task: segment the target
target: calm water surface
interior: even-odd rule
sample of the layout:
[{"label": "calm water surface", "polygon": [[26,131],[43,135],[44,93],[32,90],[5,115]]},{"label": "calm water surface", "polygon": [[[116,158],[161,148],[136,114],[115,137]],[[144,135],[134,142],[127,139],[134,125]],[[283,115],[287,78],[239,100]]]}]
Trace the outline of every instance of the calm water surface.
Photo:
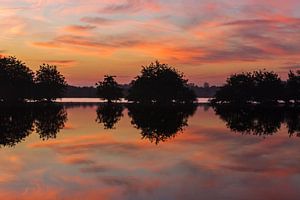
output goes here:
[{"label": "calm water surface", "polygon": [[64,104],[64,106],[34,108],[2,108],[0,128],[1,136],[0,163],[0,199],[56,199],[60,200],[105,199],[151,200],[182,199],[240,199],[244,200],[287,199],[300,199],[300,140],[297,136],[300,130],[298,109],[266,108],[266,110],[250,108],[235,110],[235,108],[222,108],[216,109],[206,106],[191,107],[187,108],[137,107],[122,108],[122,106],[109,107],[95,104]]}]

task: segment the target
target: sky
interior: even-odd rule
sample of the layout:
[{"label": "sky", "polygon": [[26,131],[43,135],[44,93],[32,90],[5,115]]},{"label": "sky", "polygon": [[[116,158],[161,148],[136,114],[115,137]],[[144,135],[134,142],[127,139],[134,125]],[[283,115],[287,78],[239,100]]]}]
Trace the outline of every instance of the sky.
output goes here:
[{"label": "sky", "polygon": [[92,86],[106,74],[115,75],[120,83],[128,83],[141,71],[141,66],[145,66],[156,60],[171,65],[183,73],[192,82],[201,85],[205,82],[218,85],[222,84],[230,74],[261,69],[273,70],[285,78],[288,71],[300,69],[300,0],[294,0],[150,0],[22,0],[0,0],[0,54],[6,56],[15,56],[25,62],[31,69],[36,70],[43,63],[57,65],[59,69],[66,78],[69,84],[83,86]]}]

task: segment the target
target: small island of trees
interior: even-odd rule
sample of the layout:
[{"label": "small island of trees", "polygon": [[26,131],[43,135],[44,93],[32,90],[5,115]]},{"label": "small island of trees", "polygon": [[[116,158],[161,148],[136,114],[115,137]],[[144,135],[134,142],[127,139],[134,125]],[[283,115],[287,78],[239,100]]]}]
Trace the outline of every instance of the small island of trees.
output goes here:
[{"label": "small island of trees", "polygon": [[220,103],[218,104],[226,103],[243,104],[250,103],[271,104],[275,104],[281,101],[285,102],[286,104],[293,103],[298,104],[300,101],[300,71],[294,72],[290,71],[288,75],[288,81],[282,81],[279,76],[279,75],[271,71],[255,71],[253,72],[243,73],[231,75],[227,80],[225,85],[224,85],[217,91],[213,100],[212,101],[213,104]]}]

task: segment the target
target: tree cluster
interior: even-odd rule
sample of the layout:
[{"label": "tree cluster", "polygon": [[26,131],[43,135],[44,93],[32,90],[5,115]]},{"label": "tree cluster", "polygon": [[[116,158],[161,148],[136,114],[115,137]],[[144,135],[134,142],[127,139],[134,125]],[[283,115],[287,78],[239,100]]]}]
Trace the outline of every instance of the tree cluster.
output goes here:
[{"label": "tree cluster", "polygon": [[35,73],[29,68],[21,61],[14,57],[2,57],[0,60],[0,101],[9,103],[16,102],[22,102],[26,100],[45,101],[43,100],[50,101],[54,100],[57,98],[61,98],[65,89],[67,85],[64,76],[57,70],[56,66],[45,64],[41,65],[38,71]]},{"label": "tree cluster", "polygon": [[296,103],[300,101],[300,71],[294,72],[290,71],[288,81],[282,81],[279,76],[275,73],[271,71],[255,71],[251,73],[245,73],[235,74],[231,76],[227,79],[226,84],[219,89],[216,94],[212,102],[215,103],[234,103],[238,104],[251,103],[253,102],[266,104],[267,103],[276,103],[281,100],[287,103],[294,102]]},{"label": "tree cluster", "polygon": [[[196,96],[193,90],[188,86],[188,80],[184,79],[184,75],[166,64],[162,64],[157,61],[154,63],[152,63],[148,66],[142,67],[141,74],[136,77],[131,83],[126,99],[130,101],[135,103],[150,104],[155,103],[159,104],[182,103],[191,103],[196,100]],[[124,97],[121,87],[118,85],[113,76],[105,76],[104,81],[96,84],[99,98],[107,99],[109,103],[113,100],[118,100],[122,97]]]}]

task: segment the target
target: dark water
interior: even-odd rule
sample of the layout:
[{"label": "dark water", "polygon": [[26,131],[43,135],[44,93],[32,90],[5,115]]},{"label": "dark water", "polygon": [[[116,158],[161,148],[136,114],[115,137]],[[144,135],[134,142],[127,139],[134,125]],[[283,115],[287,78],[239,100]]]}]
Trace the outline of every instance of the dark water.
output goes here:
[{"label": "dark water", "polygon": [[109,106],[100,105],[92,104],[68,104],[52,106],[35,106],[1,107],[0,118],[0,157],[0,199],[56,199],[60,200],[93,199],[150,199],[248,199],[299,199],[300,193],[300,131],[300,109],[294,108],[249,106],[241,108],[226,106],[215,108],[205,106],[157,107],[123,106],[119,105]]}]

